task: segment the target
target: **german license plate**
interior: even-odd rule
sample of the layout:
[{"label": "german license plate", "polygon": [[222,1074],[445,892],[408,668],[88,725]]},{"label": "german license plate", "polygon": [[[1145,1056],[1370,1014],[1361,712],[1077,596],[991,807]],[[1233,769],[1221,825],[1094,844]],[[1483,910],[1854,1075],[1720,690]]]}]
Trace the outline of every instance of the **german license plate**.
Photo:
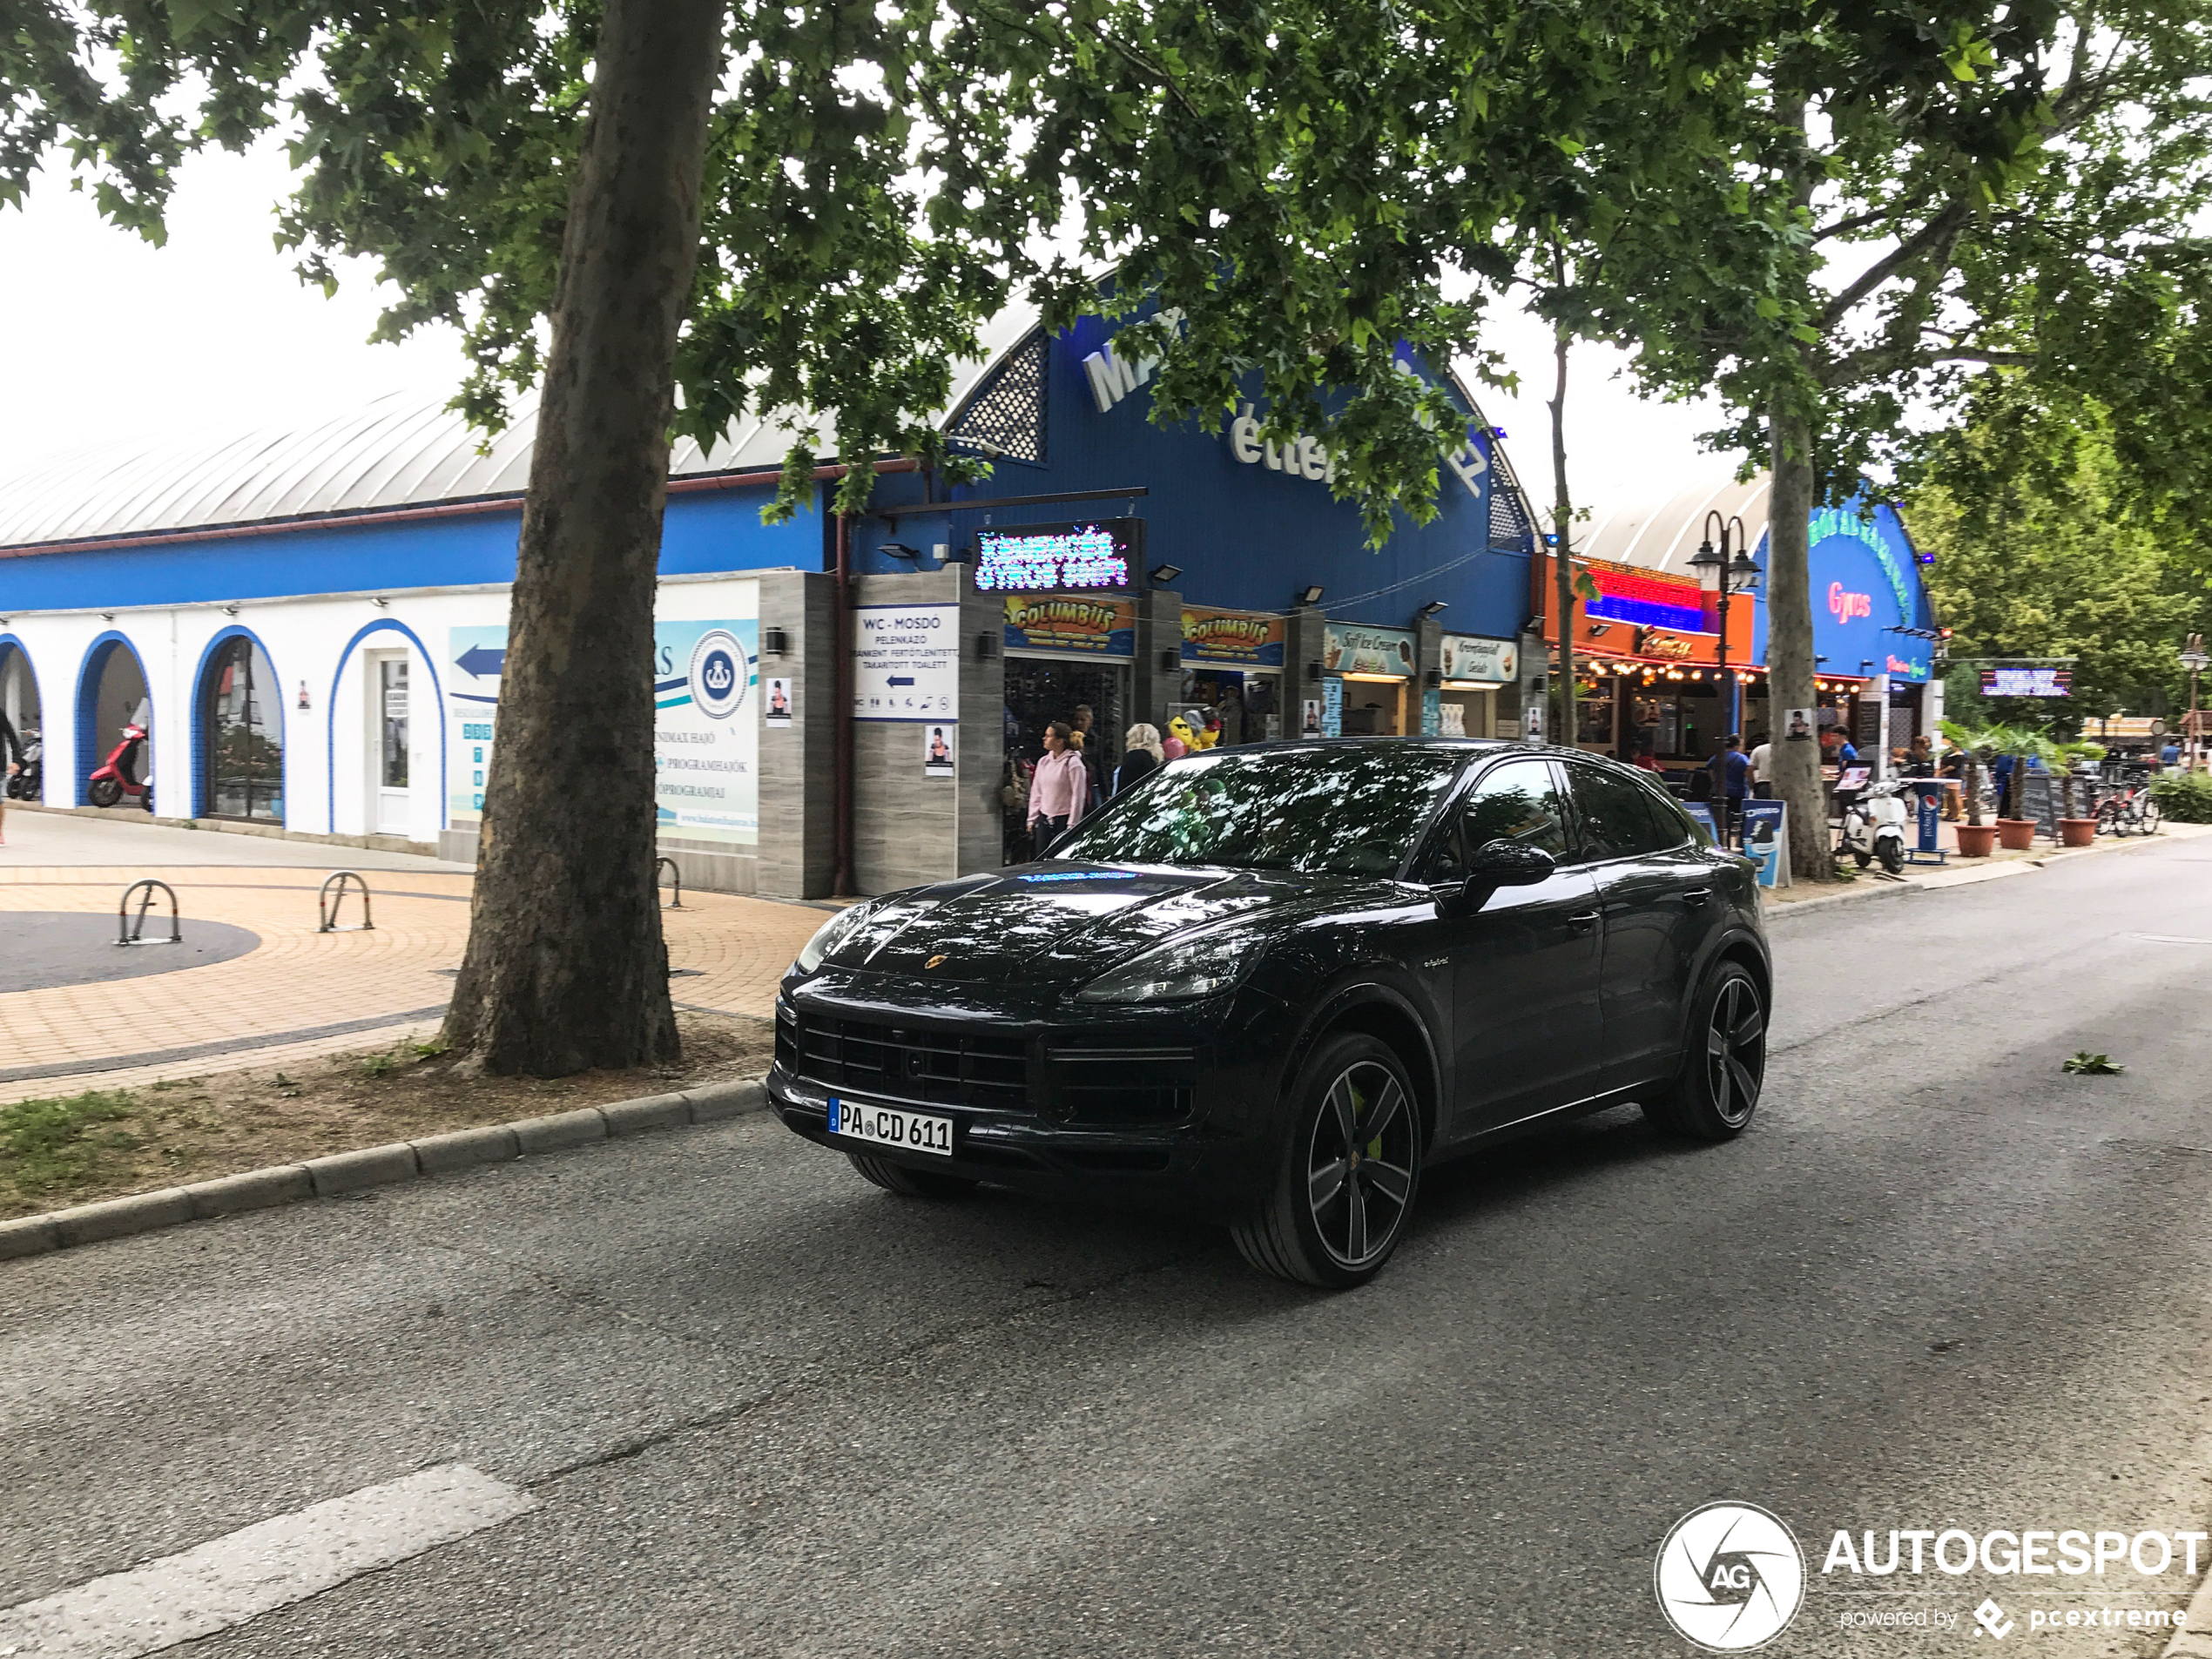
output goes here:
[{"label": "german license plate", "polygon": [[830,1133],[900,1150],[914,1150],[950,1157],[953,1150],[953,1119],[941,1116],[833,1099],[827,1103],[827,1127]]}]

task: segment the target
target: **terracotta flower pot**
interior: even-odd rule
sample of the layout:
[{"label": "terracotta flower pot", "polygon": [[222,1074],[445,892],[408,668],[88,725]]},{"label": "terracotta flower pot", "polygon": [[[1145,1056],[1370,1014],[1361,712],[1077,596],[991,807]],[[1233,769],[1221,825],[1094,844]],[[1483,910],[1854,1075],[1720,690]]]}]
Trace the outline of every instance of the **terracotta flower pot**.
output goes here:
[{"label": "terracotta flower pot", "polygon": [[2000,819],[1997,822],[1999,845],[2006,851],[2031,850],[2036,829],[2036,820],[2007,819]]},{"label": "terracotta flower pot", "polygon": [[1958,850],[1963,858],[1985,858],[1990,856],[1994,848],[1998,833],[1997,828],[1991,825],[1978,826],[1961,823],[1957,826]]},{"label": "terracotta flower pot", "polygon": [[2058,819],[2061,846],[2067,847],[2085,847],[2093,845],[2098,820],[2094,818],[2061,818]]}]

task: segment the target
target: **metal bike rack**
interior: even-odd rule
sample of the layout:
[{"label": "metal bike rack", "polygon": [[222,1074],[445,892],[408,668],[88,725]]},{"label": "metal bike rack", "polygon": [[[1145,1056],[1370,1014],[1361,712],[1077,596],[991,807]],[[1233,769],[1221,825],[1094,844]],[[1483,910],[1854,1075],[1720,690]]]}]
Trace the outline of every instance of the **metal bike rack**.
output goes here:
[{"label": "metal bike rack", "polygon": [[664,867],[668,873],[669,880],[673,887],[673,897],[670,904],[664,907],[682,909],[682,884],[679,868],[671,858],[662,856],[657,859],[655,869],[657,892],[660,885],[660,872]]},{"label": "metal bike rack", "polygon": [[[118,906],[118,935],[116,944],[124,947],[182,942],[177,897],[168,884],[154,879],[142,879],[125,889]],[[166,938],[145,939],[141,936],[145,920],[155,899],[156,889],[168,897],[172,933]],[[135,919],[129,913],[132,895],[143,893]]]},{"label": "metal bike rack", "polygon": [[[337,931],[374,931],[369,891],[364,880],[357,872],[340,871],[327,878],[318,894],[318,934]],[[344,898],[349,890],[348,881],[359,891],[363,918],[361,923],[350,927],[341,926],[338,920]]]}]

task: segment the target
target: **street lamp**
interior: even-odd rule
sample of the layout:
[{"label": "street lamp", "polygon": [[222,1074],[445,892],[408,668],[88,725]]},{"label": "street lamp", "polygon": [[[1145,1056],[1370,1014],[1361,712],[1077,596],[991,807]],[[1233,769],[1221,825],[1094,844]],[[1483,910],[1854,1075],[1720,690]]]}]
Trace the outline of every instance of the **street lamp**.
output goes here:
[{"label": "street lamp", "polygon": [[2205,651],[2202,634],[2191,633],[2178,660],[2190,673],[2191,690],[2188,724],[2189,745],[2189,771],[2199,770],[2200,759],[2199,676],[2201,671],[2212,659]]},{"label": "street lamp", "polygon": [[[1703,587],[1710,572],[1717,589],[1719,628],[1718,669],[1722,689],[1723,736],[1738,732],[1736,680],[1728,664],[1727,621],[1731,596],[1756,592],[1761,572],[1748,553],[1748,534],[1740,516],[1723,518],[1716,509],[1707,513],[1703,537],[1697,553],[1687,562]],[[1718,547],[1715,546],[1715,527],[1718,525]]]}]

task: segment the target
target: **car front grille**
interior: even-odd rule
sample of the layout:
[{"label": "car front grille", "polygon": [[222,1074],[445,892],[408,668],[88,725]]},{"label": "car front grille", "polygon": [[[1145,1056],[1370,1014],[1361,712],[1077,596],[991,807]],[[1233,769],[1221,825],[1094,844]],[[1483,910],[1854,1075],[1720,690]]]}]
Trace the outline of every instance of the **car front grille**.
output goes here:
[{"label": "car front grille", "polygon": [[955,1031],[800,1012],[795,1019],[779,1010],[775,1057],[786,1072],[826,1089],[848,1089],[928,1103],[1014,1109],[1025,1106],[1028,1092],[1026,1042],[1019,1034]]}]

